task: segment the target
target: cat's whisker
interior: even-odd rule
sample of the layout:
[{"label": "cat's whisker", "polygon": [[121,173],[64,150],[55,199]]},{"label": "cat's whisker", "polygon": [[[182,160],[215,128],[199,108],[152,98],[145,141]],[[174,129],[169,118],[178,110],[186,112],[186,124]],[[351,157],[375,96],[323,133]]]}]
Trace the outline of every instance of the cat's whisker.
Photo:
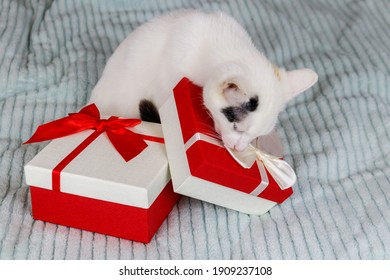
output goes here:
[{"label": "cat's whisker", "polygon": [[214,127],[210,125],[206,124],[204,125],[209,128],[211,128],[209,129],[215,131]]},{"label": "cat's whisker", "polygon": [[213,119],[213,117],[209,111],[207,109],[206,113],[208,114],[211,119]]},{"label": "cat's whisker", "polygon": [[215,133],[207,132],[208,133],[203,133],[214,138],[219,139],[217,140],[222,140],[221,136],[219,134]]}]

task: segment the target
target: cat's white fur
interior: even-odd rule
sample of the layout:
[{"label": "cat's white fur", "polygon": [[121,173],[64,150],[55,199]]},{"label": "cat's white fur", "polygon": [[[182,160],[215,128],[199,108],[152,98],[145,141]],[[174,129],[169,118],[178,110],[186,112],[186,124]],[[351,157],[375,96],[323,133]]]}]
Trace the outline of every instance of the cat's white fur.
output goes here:
[{"label": "cat's white fur", "polygon": [[[139,117],[138,107],[140,99],[151,99],[159,109],[171,93],[174,87],[182,77],[187,77],[196,84],[203,87],[204,103],[212,115],[216,129],[221,135],[223,141],[228,147],[242,150],[256,137],[267,134],[273,129],[279,113],[291,98],[313,85],[317,79],[317,75],[308,68],[289,72],[276,68],[256,49],[246,31],[231,17],[222,13],[213,13],[209,14],[198,11],[177,11],[151,20],[137,28],[122,42],[108,61],[101,77],[93,90],[89,103],[96,103],[104,114],[126,117]],[[257,94],[259,103],[258,107],[254,112],[249,112],[243,120],[238,122],[229,122],[222,109],[230,106],[240,106]]]}]

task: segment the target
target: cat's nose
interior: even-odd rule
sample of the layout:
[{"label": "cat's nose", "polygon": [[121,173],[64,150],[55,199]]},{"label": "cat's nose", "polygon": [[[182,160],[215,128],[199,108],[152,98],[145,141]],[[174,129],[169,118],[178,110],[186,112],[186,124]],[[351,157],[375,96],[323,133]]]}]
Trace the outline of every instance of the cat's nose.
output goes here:
[{"label": "cat's nose", "polygon": [[243,152],[241,151],[245,150],[245,147],[243,147],[239,145],[234,145],[233,149],[238,152]]},{"label": "cat's nose", "polygon": [[241,136],[237,142],[235,143],[233,147],[235,151],[240,152],[244,151],[248,146],[250,143],[248,138],[244,136]]}]

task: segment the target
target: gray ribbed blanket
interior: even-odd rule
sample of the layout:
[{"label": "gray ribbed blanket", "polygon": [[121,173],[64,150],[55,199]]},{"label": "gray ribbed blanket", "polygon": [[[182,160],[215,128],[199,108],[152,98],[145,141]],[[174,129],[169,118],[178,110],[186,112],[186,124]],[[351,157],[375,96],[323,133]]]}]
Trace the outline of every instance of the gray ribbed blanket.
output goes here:
[{"label": "gray ribbed blanket", "polygon": [[[1,0],[0,5],[0,259],[390,259],[390,2],[386,0],[358,1],[349,0],[251,1],[172,0],[168,1],[75,1]],[[34,220],[31,216],[31,203],[23,172],[23,165],[42,149],[45,144],[23,145],[38,125],[64,116],[69,112],[75,112],[84,105],[107,60],[124,37],[137,26],[154,16],[180,8],[197,8],[205,10],[222,10],[230,14],[243,24],[253,38],[255,44],[276,64],[288,69],[306,66],[315,70],[319,73],[319,82],[311,89],[289,104],[281,115],[277,130],[281,137],[285,148],[285,159],[295,168],[298,178],[293,197],[261,217],[247,215],[196,200],[183,197],[148,245]]]}]

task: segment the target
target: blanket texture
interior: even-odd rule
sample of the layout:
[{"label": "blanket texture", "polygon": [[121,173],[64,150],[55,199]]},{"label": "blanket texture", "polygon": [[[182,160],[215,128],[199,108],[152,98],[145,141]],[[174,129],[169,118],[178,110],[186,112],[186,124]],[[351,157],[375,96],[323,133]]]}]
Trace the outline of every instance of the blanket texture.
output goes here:
[{"label": "blanket texture", "polygon": [[[386,0],[317,0],[284,1],[280,0],[255,1],[201,0],[142,1],[2,0],[0,4],[0,259],[390,259],[390,20],[390,2]],[[298,178],[292,197],[263,216],[251,216],[183,196],[148,245],[35,220],[31,217],[31,202],[22,167],[43,148],[46,144],[22,145],[38,125],[64,116],[69,112],[75,112],[85,104],[104,67],[105,63],[116,47],[133,29],[152,17],[181,8],[194,8],[206,11],[222,10],[236,18],[249,32],[256,46],[276,64],[288,69],[308,67],[319,73],[319,82],[304,94],[289,103],[285,111],[281,113],[277,129],[285,148],[285,159],[295,168]]]}]

